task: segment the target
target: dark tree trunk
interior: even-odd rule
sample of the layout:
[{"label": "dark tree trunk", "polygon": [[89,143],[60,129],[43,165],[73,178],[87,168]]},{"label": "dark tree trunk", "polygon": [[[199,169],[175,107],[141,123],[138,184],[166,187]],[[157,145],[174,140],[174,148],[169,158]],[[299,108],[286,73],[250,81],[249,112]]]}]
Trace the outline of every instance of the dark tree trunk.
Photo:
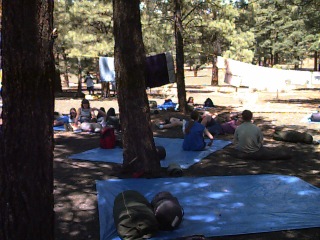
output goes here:
[{"label": "dark tree trunk", "polygon": [[54,92],[60,92],[61,94],[62,90],[62,86],[61,83],[60,72],[59,68],[55,68],[55,72],[54,87]]},{"label": "dark tree trunk", "polygon": [[60,92],[61,94],[62,90],[61,80],[60,76],[59,63],[60,54],[59,53],[56,49],[57,48],[53,48],[53,53],[55,62],[57,67],[55,69],[54,86],[54,92]]},{"label": "dark tree trunk", "polygon": [[146,58],[144,46],[142,38],[141,24],[140,19],[139,0],[113,0],[115,50],[115,62],[116,80],[118,92],[118,100],[121,125],[123,132],[123,165],[124,169],[133,172],[144,172],[154,176],[158,175],[160,170],[160,162],[156,150],[153,138],[153,133],[151,127],[150,111],[146,92],[145,81],[145,75]]},{"label": "dark tree trunk", "polygon": [[68,54],[64,53],[62,55],[63,57],[65,70],[64,68],[64,81],[67,87],[69,87],[69,73],[68,62],[67,55]]},{"label": "dark tree trunk", "polygon": [[274,58],[274,64],[272,65],[276,65],[279,64],[279,54],[277,53],[275,53]]},{"label": "dark tree trunk", "polygon": [[273,55],[272,50],[270,50],[270,66],[268,67],[273,67],[274,63],[274,53]]},{"label": "dark tree trunk", "polygon": [[[316,50],[314,53],[314,71],[317,71],[318,67],[318,53]],[[320,69],[319,70],[320,72]]]},{"label": "dark tree trunk", "polygon": [[175,19],[174,23],[175,31],[176,53],[176,67],[177,71],[176,75],[177,83],[178,98],[180,111],[182,111],[185,115],[188,111],[187,104],[185,86],[184,65],[184,58],[183,39],[182,34],[183,30],[182,26],[181,9],[181,1],[183,0],[175,0],[175,14],[174,19]]},{"label": "dark tree trunk", "polygon": [[77,93],[79,97],[82,96],[82,76],[81,72],[82,74],[81,58],[79,57],[78,57],[78,88]]},{"label": "dark tree trunk", "polygon": [[60,56],[59,53],[54,54],[56,55],[55,60],[56,65],[55,70],[55,75],[54,88],[54,92],[62,92],[62,88],[60,75],[59,64],[59,60]]},{"label": "dark tree trunk", "polygon": [[2,22],[3,72],[2,87],[3,103],[3,125],[0,143],[0,240],[17,240],[54,239],[53,184],[53,130],[52,126],[54,106],[54,97],[53,93],[54,75],[53,39],[51,38],[53,19],[53,1],[36,0],[22,1],[2,0],[3,11]]},{"label": "dark tree trunk", "polygon": [[213,43],[214,49],[213,53],[212,66],[212,70],[211,85],[216,86],[219,84],[218,79],[218,70],[219,70],[217,66],[218,58],[218,56],[221,56],[221,46],[218,32],[215,36],[215,39]]}]

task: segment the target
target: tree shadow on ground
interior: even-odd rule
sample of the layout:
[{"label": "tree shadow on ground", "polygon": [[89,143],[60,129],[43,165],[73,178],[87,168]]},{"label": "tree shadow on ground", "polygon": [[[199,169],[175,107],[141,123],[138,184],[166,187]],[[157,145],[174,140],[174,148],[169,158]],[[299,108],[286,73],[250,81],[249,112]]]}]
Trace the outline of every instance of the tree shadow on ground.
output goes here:
[{"label": "tree shadow on ground", "polygon": [[[55,227],[56,239],[92,239],[99,240],[99,220],[97,202],[97,194],[95,186],[96,180],[103,180],[113,178],[127,178],[132,177],[121,173],[121,164],[73,160],[68,158],[72,154],[82,152],[99,146],[99,135],[64,133],[55,133],[54,167]],[[263,131],[266,143],[275,146],[288,148],[292,152],[293,158],[289,160],[265,161],[238,159],[231,156],[233,146],[229,146],[208,156],[200,162],[183,171],[185,176],[193,177],[208,176],[215,176],[265,174],[278,174],[296,176],[320,188],[319,170],[320,168],[319,145],[297,144],[275,141],[272,137],[275,125],[272,120],[260,116],[255,118],[255,122]],[[312,228],[314,229],[293,230],[276,232],[217,237],[207,239],[245,240],[294,239],[319,239],[320,233],[320,228]],[[173,116],[183,118],[189,117],[178,112],[162,111],[151,116],[154,136],[163,137],[183,138],[181,127],[163,130],[158,129],[154,123]],[[229,107],[217,107],[212,111],[225,113],[236,110]],[[283,129],[304,129],[297,125],[283,125]],[[217,139],[232,140],[233,135],[222,135]],[[162,167],[160,177],[167,177],[166,169]],[[312,130],[315,134],[317,130]]]}]

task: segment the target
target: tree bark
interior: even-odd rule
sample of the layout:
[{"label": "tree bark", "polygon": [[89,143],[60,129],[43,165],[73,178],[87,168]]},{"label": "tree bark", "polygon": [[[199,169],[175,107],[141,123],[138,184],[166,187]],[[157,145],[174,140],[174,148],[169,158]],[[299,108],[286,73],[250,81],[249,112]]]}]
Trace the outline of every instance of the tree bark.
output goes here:
[{"label": "tree bark", "polygon": [[217,60],[217,56],[215,56],[217,55],[213,56],[212,68],[212,72],[211,85],[213,86],[217,86],[218,84],[218,73]]},{"label": "tree bark", "polygon": [[[317,71],[318,67],[318,53],[316,50],[314,53],[314,71]],[[320,72],[320,69],[319,70]]]},{"label": "tree bark", "polygon": [[77,93],[79,97],[82,96],[82,70],[81,59],[82,58],[78,57],[78,88]]},{"label": "tree bark", "polygon": [[2,115],[3,119],[2,134],[0,142],[0,240],[15,240],[54,239],[53,185],[53,121],[54,101],[53,88],[55,72],[54,73],[53,40],[51,35],[53,22],[53,1],[36,0],[22,1],[2,0],[3,9],[2,24],[3,69],[2,90],[3,104]]},{"label": "tree bark", "polygon": [[185,86],[184,65],[184,58],[183,39],[182,34],[183,30],[182,25],[181,10],[181,6],[182,0],[175,0],[175,14],[174,19],[175,19],[174,23],[175,31],[176,53],[176,68],[177,74],[176,72],[177,85],[179,108],[185,115],[188,111],[187,104]]},{"label": "tree bark", "polygon": [[66,50],[63,50],[62,57],[63,55],[64,65],[64,74],[63,72],[64,76],[64,81],[67,87],[69,87],[69,69],[67,55],[64,51]]},{"label": "tree bark", "polygon": [[140,0],[113,0],[114,27],[115,49],[115,62],[116,80],[118,91],[118,101],[120,116],[120,120],[123,133],[123,168],[131,172],[143,172],[155,176],[159,174],[160,168],[160,162],[157,154],[152,132],[151,125],[150,110],[147,97],[145,84],[146,68],[146,56],[142,36],[139,5]]}]

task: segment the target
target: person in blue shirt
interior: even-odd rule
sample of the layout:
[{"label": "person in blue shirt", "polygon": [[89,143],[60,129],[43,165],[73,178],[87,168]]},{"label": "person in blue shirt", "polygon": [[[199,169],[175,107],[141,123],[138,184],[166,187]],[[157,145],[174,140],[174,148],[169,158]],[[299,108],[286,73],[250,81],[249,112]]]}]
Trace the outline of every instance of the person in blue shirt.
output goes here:
[{"label": "person in blue shirt", "polygon": [[210,141],[207,146],[212,146],[213,140],[214,139],[210,132],[207,130],[205,126],[198,122],[200,118],[200,115],[198,111],[194,110],[193,112],[192,110],[191,115],[190,114],[191,119],[188,123],[187,121],[184,132],[183,150],[188,151],[199,151],[203,150],[206,146],[205,140],[204,139],[204,135],[206,135],[210,140]]}]

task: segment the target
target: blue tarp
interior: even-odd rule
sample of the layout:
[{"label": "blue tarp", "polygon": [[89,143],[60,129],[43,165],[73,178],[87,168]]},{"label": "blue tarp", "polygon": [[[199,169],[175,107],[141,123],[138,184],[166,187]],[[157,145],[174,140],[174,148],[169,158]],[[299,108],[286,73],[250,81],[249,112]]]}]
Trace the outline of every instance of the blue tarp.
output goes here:
[{"label": "blue tarp", "polygon": [[169,232],[160,231],[153,239],[174,239],[179,237],[202,234],[208,237],[254,233],[306,228],[320,227],[320,189],[296,177],[277,175],[247,175],[245,176],[221,176],[190,178],[185,177],[179,178],[133,179],[113,179],[96,182],[100,224],[100,240],[118,239],[113,217],[113,203],[116,195],[125,190],[135,190],[140,192],[150,201],[159,191],[168,191],[177,197],[184,210],[184,220],[177,230]]}]

